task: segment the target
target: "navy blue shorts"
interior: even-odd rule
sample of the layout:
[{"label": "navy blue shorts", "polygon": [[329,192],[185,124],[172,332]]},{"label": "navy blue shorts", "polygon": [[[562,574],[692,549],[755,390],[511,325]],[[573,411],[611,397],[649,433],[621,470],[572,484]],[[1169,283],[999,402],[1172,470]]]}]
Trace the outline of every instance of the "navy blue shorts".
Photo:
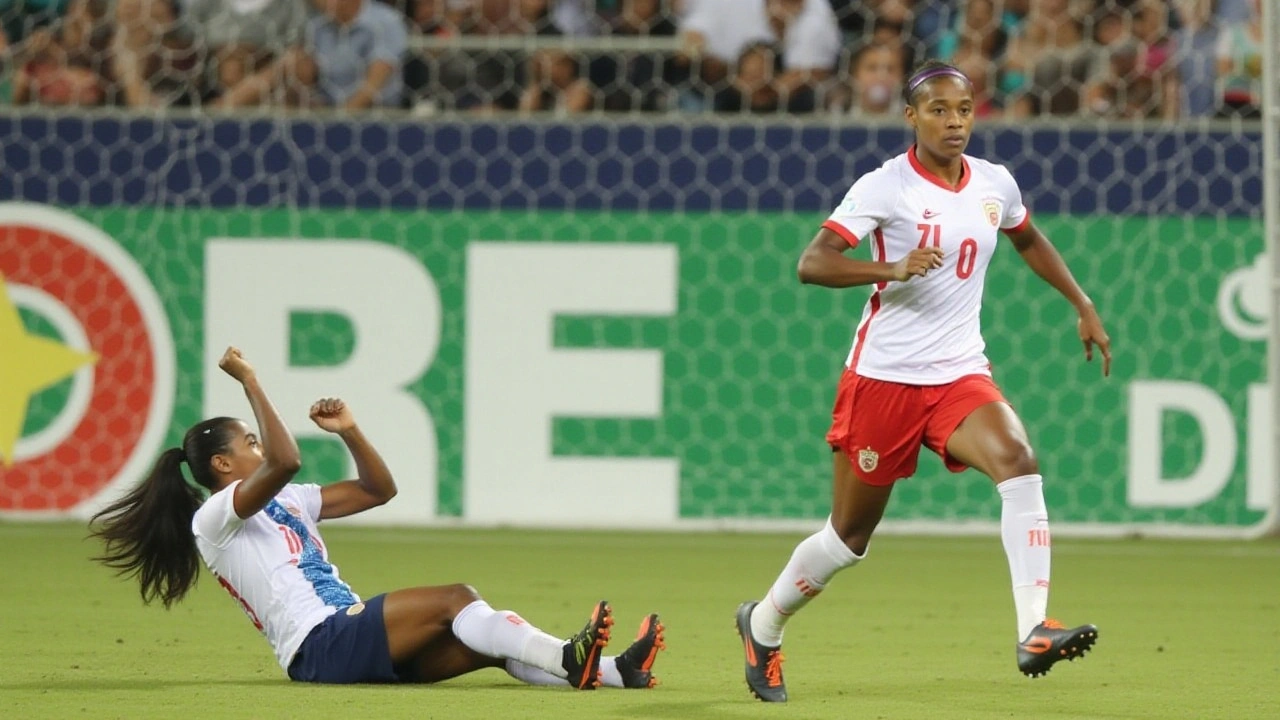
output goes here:
[{"label": "navy blue shorts", "polygon": [[378,595],[364,602],[340,610],[315,627],[304,641],[289,666],[288,675],[293,681],[336,684],[405,682],[412,679],[397,671],[391,659],[383,616],[384,595]]}]

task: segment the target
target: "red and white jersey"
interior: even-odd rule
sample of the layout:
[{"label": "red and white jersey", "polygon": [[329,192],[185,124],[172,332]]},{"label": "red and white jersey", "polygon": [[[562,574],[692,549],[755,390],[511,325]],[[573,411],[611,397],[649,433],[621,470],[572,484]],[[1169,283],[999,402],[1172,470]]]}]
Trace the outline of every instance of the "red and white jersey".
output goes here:
[{"label": "red and white jersey", "polygon": [[935,246],[944,250],[943,266],[905,282],[877,283],[863,311],[846,365],[863,377],[914,385],[940,385],[970,374],[991,374],[980,326],[980,311],[985,275],[997,243],[999,230],[1019,230],[1030,220],[1015,180],[1005,167],[964,155],[960,187],[952,188],[920,164],[913,147],[857,180],[823,226],[834,231],[853,247],[870,234],[874,261],[896,262],[918,247]]},{"label": "red and white jersey", "polygon": [[232,499],[237,482],[212,495],[197,511],[191,524],[197,547],[206,565],[268,640],[285,671],[310,631],[334,613],[361,601],[340,578],[336,567],[328,562],[327,551],[316,529],[322,506],[320,485],[286,485],[264,509],[244,520],[235,515]]}]

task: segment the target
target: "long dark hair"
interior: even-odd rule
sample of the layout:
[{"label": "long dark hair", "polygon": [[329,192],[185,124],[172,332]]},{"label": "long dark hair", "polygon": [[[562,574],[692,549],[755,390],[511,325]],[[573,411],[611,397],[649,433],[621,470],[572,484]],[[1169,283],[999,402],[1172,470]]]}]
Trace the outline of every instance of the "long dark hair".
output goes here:
[{"label": "long dark hair", "polygon": [[[167,608],[182,598],[195,583],[199,570],[199,557],[191,527],[194,514],[206,496],[197,486],[212,491],[216,483],[209,463],[214,455],[227,453],[233,436],[234,418],[218,417],[200,422],[186,432],[181,447],[168,448],[160,456],[148,476],[129,493],[94,515],[90,522],[90,534],[105,542],[105,551],[94,560],[118,570],[119,574],[138,578],[143,603],[159,599]],[[187,463],[196,485],[188,482],[181,469],[182,462]]]}]

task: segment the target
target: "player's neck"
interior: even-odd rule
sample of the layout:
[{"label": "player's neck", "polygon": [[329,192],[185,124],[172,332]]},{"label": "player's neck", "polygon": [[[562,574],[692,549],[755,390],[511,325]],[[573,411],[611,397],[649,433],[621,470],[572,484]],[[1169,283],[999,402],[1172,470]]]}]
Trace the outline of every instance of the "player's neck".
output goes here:
[{"label": "player's neck", "polygon": [[940,180],[954,188],[959,187],[964,174],[964,165],[962,156],[958,155],[952,159],[940,158],[915,144],[912,151],[920,166]]}]

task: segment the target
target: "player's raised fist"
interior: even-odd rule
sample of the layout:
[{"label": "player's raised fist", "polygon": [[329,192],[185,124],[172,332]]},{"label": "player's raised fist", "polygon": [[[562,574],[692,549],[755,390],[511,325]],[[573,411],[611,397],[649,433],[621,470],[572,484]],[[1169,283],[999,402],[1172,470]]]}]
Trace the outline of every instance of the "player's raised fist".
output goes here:
[{"label": "player's raised fist", "polygon": [[253,367],[244,359],[240,349],[233,347],[228,347],[218,364],[219,368],[236,380],[242,382],[254,375]]},{"label": "player's raised fist", "polygon": [[912,250],[894,265],[894,279],[900,281],[906,281],[915,276],[926,276],[930,270],[942,266],[943,251],[939,248],[933,247],[926,247]]},{"label": "player's raised fist", "polygon": [[310,408],[310,417],[321,429],[334,433],[340,433],[355,426],[354,417],[350,410],[340,398],[324,398],[315,402]]}]

